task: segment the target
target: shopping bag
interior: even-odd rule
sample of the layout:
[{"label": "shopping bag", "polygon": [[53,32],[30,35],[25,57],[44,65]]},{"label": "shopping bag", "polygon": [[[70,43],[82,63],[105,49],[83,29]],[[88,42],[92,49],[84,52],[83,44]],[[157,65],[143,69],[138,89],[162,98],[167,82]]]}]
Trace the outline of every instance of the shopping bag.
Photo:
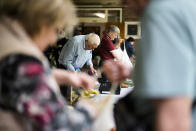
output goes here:
[{"label": "shopping bag", "polygon": [[126,50],[125,43],[126,42],[123,43],[124,47],[124,51],[123,49],[122,54],[121,61],[125,64],[131,67],[133,67],[133,65],[130,59],[129,58],[129,57]]},{"label": "shopping bag", "polygon": [[124,49],[123,51],[119,46],[117,49],[116,49],[112,51],[111,51],[115,56],[115,61],[119,61],[125,64],[126,65],[131,67],[132,69],[133,65],[130,59],[129,58],[129,57],[126,51],[125,44],[126,43],[123,43]]}]

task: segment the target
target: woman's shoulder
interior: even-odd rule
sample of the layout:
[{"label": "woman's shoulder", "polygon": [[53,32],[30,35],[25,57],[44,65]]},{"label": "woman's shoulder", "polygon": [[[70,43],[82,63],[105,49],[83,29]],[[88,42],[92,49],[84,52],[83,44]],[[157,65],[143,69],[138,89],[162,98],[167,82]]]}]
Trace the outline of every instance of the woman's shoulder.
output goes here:
[{"label": "woman's shoulder", "polygon": [[7,76],[11,75],[12,77],[15,73],[17,74],[19,70],[22,71],[26,71],[37,72],[39,68],[39,71],[43,71],[44,70],[42,65],[41,61],[36,58],[32,56],[21,54],[12,54],[8,56],[7,56],[0,60],[0,69],[1,75],[5,75]]},{"label": "woman's shoulder", "polygon": [[7,65],[15,65],[16,66],[18,64],[28,62],[33,62],[38,64],[42,64],[40,60],[33,56],[22,54],[12,54],[10,55],[9,55],[0,60],[0,66]]}]

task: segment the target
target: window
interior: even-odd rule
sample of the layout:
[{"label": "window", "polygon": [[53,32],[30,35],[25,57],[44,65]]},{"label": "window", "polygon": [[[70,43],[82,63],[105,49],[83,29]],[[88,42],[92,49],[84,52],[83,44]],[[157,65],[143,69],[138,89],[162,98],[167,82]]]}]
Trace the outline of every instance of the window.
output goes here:
[{"label": "window", "polygon": [[83,23],[99,23],[116,22],[122,22],[122,8],[77,8],[77,12],[79,19],[80,22]]},{"label": "window", "polygon": [[121,22],[121,12],[118,10],[108,10],[108,22]]}]

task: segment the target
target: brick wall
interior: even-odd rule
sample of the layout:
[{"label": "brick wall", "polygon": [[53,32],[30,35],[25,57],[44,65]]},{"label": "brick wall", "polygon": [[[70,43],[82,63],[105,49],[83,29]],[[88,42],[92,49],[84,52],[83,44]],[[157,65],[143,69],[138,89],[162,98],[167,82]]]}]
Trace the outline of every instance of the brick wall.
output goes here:
[{"label": "brick wall", "polygon": [[74,3],[80,5],[88,4],[93,5],[97,4],[100,5],[121,5],[121,0],[73,0]]},{"label": "brick wall", "polygon": [[126,21],[139,21],[139,17],[134,14],[129,8],[130,7],[123,7],[122,11],[123,9],[122,19],[123,17],[123,22]]}]

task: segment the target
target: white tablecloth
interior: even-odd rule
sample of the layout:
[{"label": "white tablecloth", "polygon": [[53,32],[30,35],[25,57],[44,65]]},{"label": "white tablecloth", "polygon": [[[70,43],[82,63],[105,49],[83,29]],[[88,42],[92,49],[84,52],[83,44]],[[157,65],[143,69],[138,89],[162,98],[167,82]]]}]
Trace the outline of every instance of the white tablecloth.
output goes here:
[{"label": "white tablecloth", "polygon": [[106,98],[108,95],[113,96],[110,98],[112,98],[110,102],[106,106],[104,109],[104,110],[96,120],[93,125],[93,131],[109,131],[112,129],[110,128],[115,128],[115,124],[113,116],[113,108],[115,103],[121,98],[125,96],[130,92],[132,91],[134,87],[130,87],[126,88],[121,88],[121,90],[120,95],[108,94],[100,94],[93,98],[96,101],[100,101],[98,100]]}]

